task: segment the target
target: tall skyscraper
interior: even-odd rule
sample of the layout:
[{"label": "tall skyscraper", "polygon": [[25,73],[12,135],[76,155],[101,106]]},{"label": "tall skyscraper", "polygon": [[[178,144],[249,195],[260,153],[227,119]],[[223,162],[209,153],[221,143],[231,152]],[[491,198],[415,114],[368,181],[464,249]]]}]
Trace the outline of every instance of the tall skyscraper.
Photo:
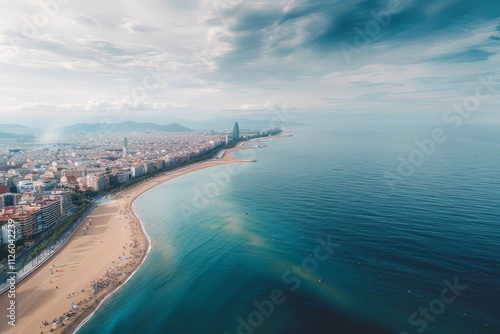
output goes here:
[{"label": "tall skyscraper", "polygon": [[235,122],[233,128],[233,141],[239,141],[239,127],[238,122]]},{"label": "tall skyscraper", "polygon": [[124,139],[122,155],[124,156],[122,157],[127,157],[128,155],[128,140],[126,136]]}]

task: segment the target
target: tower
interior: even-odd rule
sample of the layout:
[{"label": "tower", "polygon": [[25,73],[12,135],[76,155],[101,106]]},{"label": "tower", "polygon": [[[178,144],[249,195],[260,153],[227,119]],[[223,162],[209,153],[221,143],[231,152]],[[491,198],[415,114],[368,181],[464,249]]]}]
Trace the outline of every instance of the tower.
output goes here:
[{"label": "tower", "polygon": [[126,136],[124,139],[122,154],[123,157],[127,157],[128,155],[128,140]]},{"label": "tower", "polygon": [[233,141],[239,141],[239,127],[238,122],[235,122],[233,128]]}]

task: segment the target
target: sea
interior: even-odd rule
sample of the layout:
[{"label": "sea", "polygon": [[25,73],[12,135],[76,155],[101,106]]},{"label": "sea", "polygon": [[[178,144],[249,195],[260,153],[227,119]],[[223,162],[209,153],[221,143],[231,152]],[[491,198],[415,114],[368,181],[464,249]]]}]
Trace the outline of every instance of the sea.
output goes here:
[{"label": "sea", "polygon": [[286,135],[245,143],[249,148],[234,155],[257,162],[216,166],[179,177],[149,190],[134,201],[133,208],[151,239],[152,248],[141,268],[116,294],[106,300],[79,330],[77,334],[136,333],[236,334],[381,333],[411,334],[416,333],[500,333],[500,125],[465,125],[455,128],[438,125],[301,127],[286,129]]}]

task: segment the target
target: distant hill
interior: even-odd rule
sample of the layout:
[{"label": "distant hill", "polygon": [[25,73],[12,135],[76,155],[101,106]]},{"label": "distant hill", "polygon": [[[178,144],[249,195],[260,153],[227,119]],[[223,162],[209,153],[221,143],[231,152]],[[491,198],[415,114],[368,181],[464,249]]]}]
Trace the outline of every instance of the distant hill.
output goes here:
[{"label": "distant hill", "polygon": [[22,143],[33,142],[36,138],[36,137],[30,134],[19,134],[3,132],[0,132],[0,139],[10,139],[15,140],[20,143]]},{"label": "distant hill", "polygon": [[0,132],[4,132],[14,134],[29,134],[34,132],[35,131],[31,128],[23,125],[17,124],[0,124]]},{"label": "distant hill", "polygon": [[16,138],[20,136],[21,135],[14,134],[12,133],[0,132],[0,138]]},{"label": "distant hill", "polygon": [[111,132],[115,133],[118,132],[131,132],[135,131],[142,132],[156,131],[169,132],[191,132],[193,130],[174,122],[166,125],[160,125],[153,123],[143,123],[128,121],[127,122],[115,123],[91,123],[93,124],[85,123],[81,123],[61,128],[61,132],[66,133],[75,133],[73,134],[86,133]]},{"label": "distant hill", "polygon": [[[131,132],[135,131],[142,132],[156,131],[169,132],[187,132],[205,130],[223,130],[232,131],[234,122],[238,122],[241,130],[256,130],[267,129],[275,127],[295,127],[308,125],[303,123],[274,120],[270,119],[264,120],[258,120],[243,118],[218,118],[201,121],[180,119],[168,116],[161,116],[148,117],[153,122],[142,122],[132,116],[130,121],[111,123],[100,123],[97,118],[90,118],[81,123],[73,125],[61,127],[55,130],[59,133],[64,134],[77,134],[107,132]],[[35,135],[46,130],[40,128],[31,128],[23,125],[15,124],[0,124],[0,132],[23,135],[31,134]],[[156,124],[170,122],[166,125]]]},{"label": "distant hill", "polygon": [[166,132],[189,132],[193,131],[193,130],[187,127],[185,127],[178,123],[174,122],[167,125],[159,125],[159,128]]}]

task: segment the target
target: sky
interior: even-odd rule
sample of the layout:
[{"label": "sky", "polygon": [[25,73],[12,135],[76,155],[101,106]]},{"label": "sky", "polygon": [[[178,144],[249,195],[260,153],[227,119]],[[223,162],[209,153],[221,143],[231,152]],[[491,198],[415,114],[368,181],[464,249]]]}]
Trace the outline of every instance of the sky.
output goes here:
[{"label": "sky", "polygon": [[[274,116],[303,120],[312,117],[339,115],[370,115],[365,119],[413,116],[439,115],[473,95],[482,77],[500,83],[500,3],[496,0],[331,0],[244,1],[222,0],[114,0],[98,1],[54,0],[18,1],[0,0],[0,123],[42,124],[48,122],[64,124],[87,120],[146,120],[176,117],[199,120],[222,117],[268,118]],[[498,106],[500,87],[498,83],[495,92],[481,101],[476,111],[500,122]]]}]

